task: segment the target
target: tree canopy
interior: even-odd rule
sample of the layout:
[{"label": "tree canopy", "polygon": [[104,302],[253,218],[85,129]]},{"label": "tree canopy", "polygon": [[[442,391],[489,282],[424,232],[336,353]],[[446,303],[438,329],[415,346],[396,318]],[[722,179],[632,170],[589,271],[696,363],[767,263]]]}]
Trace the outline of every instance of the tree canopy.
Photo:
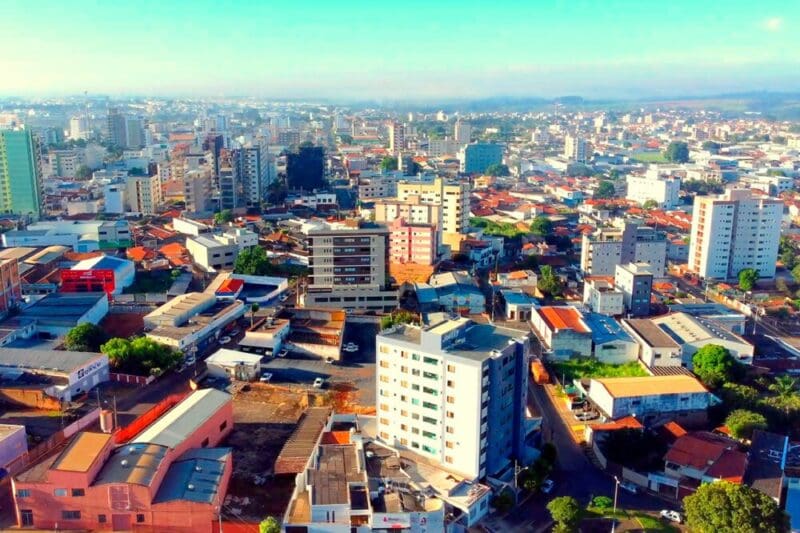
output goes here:
[{"label": "tree canopy", "polygon": [[611,181],[604,180],[600,182],[597,189],[594,193],[593,197],[596,199],[603,199],[612,198],[615,196],[616,192],[614,185]]},{"label": "tree canopy", "polygon": [[552,222],[548,217],[541,215],[536,216],[530,226],[531,232],[539,236],[546,236],[551,234],[553,230],[553,226]]},{"label": "tree canopy", "polygon": [[485,174],[491,176],[510,176],[510,171],[508,166],[504,164],[500,163],[496,163],[489,165],[486,169]]},{"label": "tree canopy", "polygon": [[580,519],[581,509],[579,504],[576,499],[570,496],[563,496],[552,499],[546,506],[554,521],[565,526],[574,527]]},{"label": "tree canopy", "polygon": [[388,156],[383,158],[380,164],[381,170],[385,172],[396,170],[398,170],[398,159],[395,157],[390,157]]},{"label": "tree canopy", "polygon": [[105,332],[98,326],[92,323],[85,323],[72,328],[65,337],[64,346],[67,350],[74,351],[87,351],[94,352],[99,351],[100,347],[107,339]]},{"label": "tree canopy", "polygon": [[280,533],[281,529],[280,523],[275,517],[270,516],[262,520],[259,524],[259,533]]},{"label": "tree canopy", "polygon": [[754,429],[766,430],[768,425],[766,418],[759,413],[742,409],[738,409],[731,412],[726,418],[724,424],[729,429],[732,436],[738,439],[751,439]]},{"label": "tree canopy", "polygon": [[701,484],[694,494],[687,496],[684,500],[687,524],[691,531],[699,533],[734,532],[784,533],[789,530],[789,518],[769,496],[746,485],[735,484],[725,481]]},{"label": "tree canopy", "polygon": [[214,220],[216,224],[220,225],[232,222],[234,219],[233,213],[230,209],[226,209],[219,212],[214,215]]},{"label": "tree canopy", "polygon": [[671,141],[665,152],[665,158],[671,162],[684,163],[689,161],[689,154],[688,143],[681,141]]},{"label": "tree canopy", "polygon": [[547,265],[541,267],[537,284],[537,288],[543,293],[552,297],[560,295],[563,289],[562,284],[560,279],[551,266]]},{"label": "tree canopy", "polygon": [[91,178],[92,174],[92,170],[88,166],[84,165],[80,165],[75,172],[75,178],[79,180],[85,180]]},{"label": "tree canopy", "polygon": [[645,209],[653,209],[657,208],[659,204],[656,200],[652,199],[647,199],[641,206]]},{"label": "tree canopy", "polygon": [[111,366],[119,372],[141,375],[159,375],[166,371],[175,367],[180,361],[182,357],[180,353],[167,346],[147,337],[139,337],[131,341],[121,338],[113,338],[100,347],[101,352],[108,356]]},{"label": "tree canopy", "polygon": [[692,359],[694,373],[705,383],[710,386],[715,388],[733,380],[738,370],[738,364],[728,350],[722,346],[713,344],[709,344],[700,348],[694,355]]},{"label": "tree canopy", "polygon": [[259,246],[254,246],[241,251],[238,255],[234,265],[234,271],[236,274],[251,275],[267,275],[272,272],[272,266],[268,258],[264,249]]},{"label": "tree canopy", "polygon": [[746,268],[738,272],[739,288],[744,291],[750,291],[754,288],[759,276],[759,274],[757,270],[750,268]]}]

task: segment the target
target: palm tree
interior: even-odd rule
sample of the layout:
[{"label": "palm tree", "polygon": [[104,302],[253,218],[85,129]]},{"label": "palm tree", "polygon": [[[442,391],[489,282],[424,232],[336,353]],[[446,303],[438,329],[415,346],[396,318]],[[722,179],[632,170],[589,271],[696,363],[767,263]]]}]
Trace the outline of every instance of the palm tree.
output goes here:
[{"label": "palm tree", "polygon": [[250,307],[251,313],[251,328],[253,327],[255,314],[257,313],[260,308],[259,304],[257,303],[252,303]]},{"label": "palm tree", "polygon": [[776,393],[781,399],[787,399],[796,394],[797,379],[787,375],[783,375],[775,379],[775,382],[769,385],[769,390]]}]

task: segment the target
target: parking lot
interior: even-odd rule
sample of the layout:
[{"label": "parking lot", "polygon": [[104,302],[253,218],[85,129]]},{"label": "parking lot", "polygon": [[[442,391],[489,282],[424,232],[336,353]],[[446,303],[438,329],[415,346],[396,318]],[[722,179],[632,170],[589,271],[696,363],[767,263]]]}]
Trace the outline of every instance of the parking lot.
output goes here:
[{"label": "parking lot", "polygon": [[351,342],[358,345],[358,352],[343,352],[341,361],[329,364],[323,359],[291,353],[285,358],[267,358],[262,363],[262,369],[272,374],[271,383],[306,384],[310,387],[317,378],[326,380],[326,389],[340,389],[339,385],[346,385],[356,390],[356,400],[359,405],[372,407],[375,403],[375,338],[379,330],[378,324],[348,322],[345,327],[343,345]]}]

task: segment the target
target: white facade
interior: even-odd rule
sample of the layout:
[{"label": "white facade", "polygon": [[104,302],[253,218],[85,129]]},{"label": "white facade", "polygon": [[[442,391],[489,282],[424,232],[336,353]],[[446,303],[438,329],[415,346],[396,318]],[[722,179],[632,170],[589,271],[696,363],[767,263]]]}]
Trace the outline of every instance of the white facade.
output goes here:
[{"label": "white facade", "polygon": [[234,242],[222,242],[215,237],[198,236],[200,237],[188,237],[186,241],[186,247],[195,263],[199,265],[208,271],[212,271],[229,268],[233,268],[239,249],[238,245]]},{"label": "white facade", "polygon": [[104,209],[105,213],[112,214],[121,214],[125,213],[125,195],[126,185],[122,183],[111,183],[104,186],[103,192],[105,205]]},{"label": "white facade", "polygon": [[624,311],[623,293],[612,285],[602,280],[586,280],[584,287],[583,303],[589,307],[595,313],[611,316],[621,315]]},{"label": "white facade", "polygon": [[585,163],[587,159],[587,143],[585,139],[570,135],[566,135],[564,145],[564,155],[567,159],[581,163]]},{"label": "white facade", "polygon": [[636,202],[641,205],[653,199],[661,209],[673,209],[679,205],[679,195],[681,180],[679,177],[662,176],[660,175],[653,176],[649,173],[644,176],[629,175],[627,178],[627,192],[626,199]]},{"label": "white facade", "polygon": [[774,278],[777,259],[783,209],[783,203],[778,199],[754,197],[749,189],[730,189],[718,197],[695,197],[688,268],[703,278],[724,279],[734,279],[742,269],[751,268],[757,270],[761,278]]},{"label": "white facade", "polygon": [[471,140],[472,128],[470,124],[459,120],[454,124],[454,140],[459,144],[469,144]]},{"label": "white facade", "polygon": [[126,181],[127,187],[125,196],[131,211],[147,215],[154,215],[162,203],[162,192],[160,179],[158,175],[153,176],[129,176]]}]

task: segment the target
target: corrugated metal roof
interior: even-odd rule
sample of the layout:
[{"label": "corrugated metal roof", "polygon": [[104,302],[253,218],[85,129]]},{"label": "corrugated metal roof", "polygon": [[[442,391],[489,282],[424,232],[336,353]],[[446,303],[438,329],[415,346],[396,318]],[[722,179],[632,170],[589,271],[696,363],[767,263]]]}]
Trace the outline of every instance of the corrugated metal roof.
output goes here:
[{"label": "corrugated metal roof", "polygon": [[111,437],[110,434],[91,432],[81,432],[60,455],[54,464],[52,468],[56,470],[80,472],[86,472],[109,441]]},{"label": "corrugated metal roof", "polygon": [[93,484],[122,483],[128,483],[149,486],[166,456],[167,448],[163,446],[151,444],[127,444],[116,449],[105,464]]},{"label": "corrugated metal roof", "polygon": [[232,398],[229,394],[213,389],[203,389],[195,391],[184,400],[173,408],[133,440],[134,443],[147,443],[160,445],[173,448],[178,445],[199,428],[201,424],[229,402]]},{"label": "corrugated metal roof", "polygon": [[211,503],[219,491],[220,483],[223,478],[227,459],[232,452],[232,448],[207,448],[190,450],[177,459],[169,468],[154,499],[154,503],[158,503],[175,500],[183,500],[201,503]]}]

